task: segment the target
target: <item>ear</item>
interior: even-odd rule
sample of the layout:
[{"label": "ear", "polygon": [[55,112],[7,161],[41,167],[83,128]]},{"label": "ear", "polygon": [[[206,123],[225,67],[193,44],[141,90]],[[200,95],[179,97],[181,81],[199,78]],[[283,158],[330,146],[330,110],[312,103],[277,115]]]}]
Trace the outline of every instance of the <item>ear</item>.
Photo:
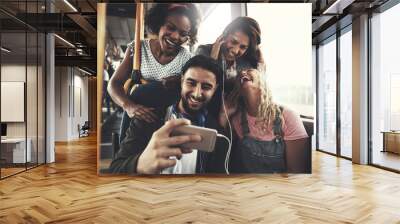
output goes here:
[{"label": "ear", "polygon": [[192,38],[189,34],[189,37],[187,41],[185,42],[189,45],[190,45],[192,41]]},{"label": "ear", "polygon": [[181,86],[183,84],[184,78],[184,74],[182,74],[181,77]]},{"label": "ear", "polygon": [[222,34],[224,40],[227,36],[228,34],[228,33],[225,29]]},{"label": "ear", "polygon": [[188,45],[190,47],[191,38],[189,37],[187,40],[182,43],[182,47],[184,45]]}]

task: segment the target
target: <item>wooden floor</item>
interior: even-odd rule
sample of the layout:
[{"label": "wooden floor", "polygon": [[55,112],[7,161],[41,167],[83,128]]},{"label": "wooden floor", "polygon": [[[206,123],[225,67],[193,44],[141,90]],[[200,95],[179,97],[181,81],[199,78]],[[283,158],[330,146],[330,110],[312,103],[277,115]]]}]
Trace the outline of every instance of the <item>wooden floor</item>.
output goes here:
[{"label": "wooden floor", "polygon": [[9,167],[5,168],[4,167],[2,168],[1,169],[1,176],[2,178],[18,173],[26,170],[26,168],[24,167],[8,168]]},{"label": "wooden floor", "polygon": [[397,170],[400,170],[400,154],[398,154],[390,152],[382,152],[377,150],[375,151],[374,152],[373,157],[372,159],[374,164],[380,165],[386,167]]},{"label": "wooden floor", "polygon": [[56,145],[56,163],[39,167],[0,181],[0,223],[136,223],[299,223],[400,223],[400,175],[369,166],[352,165],[349,161],[318,152],[313,153],[313,175],[276,175],[215,177],[98,177],[96,173],[96,144],[94,136],[79,141]]},{"label": "wooden floor", "polygon": [[32,169],[38,166],[36,165],[38,164],[29,164],[28,162],[27,167],[25,167],[25,164],[18,164],[18,166],[16,167],[8,167],[4,168],[3,166],[1,169],[1,178],[4,178],[27,170],[28,169]]}]

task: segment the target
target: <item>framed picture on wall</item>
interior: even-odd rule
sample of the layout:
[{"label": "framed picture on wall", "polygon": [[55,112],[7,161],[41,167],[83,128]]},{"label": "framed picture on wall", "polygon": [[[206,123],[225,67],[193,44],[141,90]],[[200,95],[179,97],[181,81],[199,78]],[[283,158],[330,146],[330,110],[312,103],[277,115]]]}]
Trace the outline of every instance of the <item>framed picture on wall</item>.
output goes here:
[{"label": "framed picture on wall", "polygon": [[[311,173],[311,130],[313,125],[304,125],[299,115],[313,112],[311,55],[312,50],[311,35],[311,4],[224,3],[156,3],[120,4],[104,3],[105,12],[99,9],[98,20],[98,59],[98,70],[103,72],[98,78],[98,86],[101,86],[100,131],[98,154],[98,174],[222,174],[245,173]],[[276,20],[286,23],[277,25]]]}]

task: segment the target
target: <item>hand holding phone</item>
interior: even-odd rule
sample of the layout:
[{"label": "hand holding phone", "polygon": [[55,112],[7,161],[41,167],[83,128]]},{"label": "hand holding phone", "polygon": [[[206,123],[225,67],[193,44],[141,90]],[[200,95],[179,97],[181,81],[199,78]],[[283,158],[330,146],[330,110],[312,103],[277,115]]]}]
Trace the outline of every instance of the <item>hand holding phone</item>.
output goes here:
[{"label": "hand holding phone", "polygon": [[176,159],[171,159],[171,157],[179,158],[185,153],[191,153],[191,149],[181,148],[175,147],[178,145],[182,145],[189,142],[198,142],[201,140],[201,136],[197,135],[187,135],[179,137],[171,137],[171,132],[176,128],[182,126],[189,125],[190,121],[186,119],[174,119],[167,122],[160,128],[154,132],[148,144],[138,159],[137,164],[136,170],[138,174],[155,174],[166,168],[174,166],[176,163]]},{"label": "hand holding phone", "polygon": [[182,126],[177,127],[171,132],[171,136],[188,135],[200,135],[201,137],[201,141],[199,142],[190,142],[182,144],[181,146],[186,148],[195,149],[202,151],[208,152],[212,152],[214,149],[217,136],[217,130],[213,129],[206,128],[193,125],[184,125]]}]

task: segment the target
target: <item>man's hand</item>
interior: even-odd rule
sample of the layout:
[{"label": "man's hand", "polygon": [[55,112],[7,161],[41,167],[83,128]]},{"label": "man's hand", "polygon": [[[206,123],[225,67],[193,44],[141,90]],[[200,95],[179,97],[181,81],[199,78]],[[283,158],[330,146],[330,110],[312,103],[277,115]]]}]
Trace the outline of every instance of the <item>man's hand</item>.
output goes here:
[{"label": "man's hand", "polygon": [[179,159],[183,153],[190,153],[193,151],[190,149],[182,149],[179,145],[190,142],[197,142],[201,141],[201,136],[197,135],[187,135],[170,137],[170,133],[177,127],[190,124],[190,121],[185,119],[174,119],[166,122],[160,129],[153,133],[152,137],[147,146],[139,158],[137,164],[137,174],[155,174],[159,173],[163,169],[174,166],[176,163],[176,159],[170,159],[170,157],[174,156]]},{"label": "man's hand", "polygon": [[214,59],[214,60],[218,60],[218,56],[221,49],[221,45],[225,42],[224,39],[223,35],[220,35],[215,42],[212,47],[210,57]]}]

